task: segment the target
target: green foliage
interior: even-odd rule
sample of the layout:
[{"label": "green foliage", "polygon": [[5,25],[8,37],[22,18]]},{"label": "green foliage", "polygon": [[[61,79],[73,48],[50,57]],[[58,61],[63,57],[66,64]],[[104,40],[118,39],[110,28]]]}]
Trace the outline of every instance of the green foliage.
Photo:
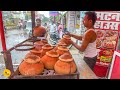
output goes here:
[{"label": "green foliage", "polygon": [[44,16],[42,20],[43,23],[50,21],[48,20],[50,19]]},{"label": "green foliage", "polygon": [[[55,16],[56,23],[57,22],[58,22],[61,16],[60,14],[59,16]],[[50,16],[50,21],[54,21],[54,16]]]}]

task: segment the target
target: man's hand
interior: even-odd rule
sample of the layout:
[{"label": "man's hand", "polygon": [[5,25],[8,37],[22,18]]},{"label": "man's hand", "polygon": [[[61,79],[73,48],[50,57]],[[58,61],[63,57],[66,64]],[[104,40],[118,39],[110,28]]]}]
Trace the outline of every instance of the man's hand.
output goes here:
[{"label": "man's hand", "polygon": [[72,44],[73,44],[73,41],[72,40],[68,40],[65,42]]}]

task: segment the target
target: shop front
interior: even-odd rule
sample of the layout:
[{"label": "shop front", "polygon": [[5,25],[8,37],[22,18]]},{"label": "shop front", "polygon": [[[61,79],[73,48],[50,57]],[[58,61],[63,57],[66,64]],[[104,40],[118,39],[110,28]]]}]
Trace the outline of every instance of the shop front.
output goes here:
[{"label": "shop front", "polygon": [[98,50],[98,55],[96,64],[94,69],[94,73],[99,77],[106,77],[107,79],[107,75],[109,71],[109,68],[111,65],[112,60],[114,51],[118,50],[117,49],[118,41],[118,37],[119,39],[118,35],[119,27],[118,29],[120,22],[120,12],[116,11],[96,11],[97,16],[97,20],[95,24],[95,27],[97,35],[97,40],[96,44],[97,44],[96,46]]},{"label": "shop front", "polygon": [[[97,76],[101,78],[108,78],[109,69],[111,65],[112,60],[114,52],[115,51],[118,49],[119,49],[119,31],[120,27],[119,29],[120,21],[120,12],[118,11],[95,11],[97,16],[97,20],[94,27],[97,34],[96,46],[98,51],[97,61],[95,66],[94,68],[94,72],[96,75]],[[83,24],[82,21],[86,11],[80,11],[80,35],[83,35],[86,30],[86,29]]]}]

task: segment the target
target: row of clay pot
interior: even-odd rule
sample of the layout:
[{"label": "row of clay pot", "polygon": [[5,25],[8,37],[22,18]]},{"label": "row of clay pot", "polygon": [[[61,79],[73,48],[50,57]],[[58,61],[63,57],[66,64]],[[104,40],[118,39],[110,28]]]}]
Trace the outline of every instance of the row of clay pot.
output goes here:
[{"label": "row of clay pot", "polygon": [[[48,44],[47,40],[38,41],[34,43],[35,49],[31,50],[30,53],[28,55],[30,54],[31,55],[31,53],[39,56],[38,56],[43,57],[45,54],[48,51],[52,50],[53,48],[52,46]],[[62,55],[64,53],[70,51],[66,48],[68,45],[67,40],[71,38],[68,35],[64,35],[63,38],[61,40],[60,39],[57,45],[54,49],[57,50],[57,52],[59,52],[60,55]],[[59,47],[59,46],[64,46],[64,47]],[[69,44],[70,45],[70,44]],[[59,47],[59,48],[58,47]]]},{"label": "row of clay pot", "polygon": [[36,55],[31,55],[30,57],[30,55],[26,57],[25,57],[24,61],[20,64],[19,68],[19,72],[23,75],[28,76],[32,76],[42,74],[42,73],[44,70],[45,69],[51,70],[55,70],[55,73],[58,74],[70,74],[76,72],[76,65],[73,59],[70,54],[66,53],[65,53],[59,57],[59,54],[54,50],[50,50],[52,51],[48,51],[41,59],[40,57]]},{"label": "row of clay pot", "polygon": [[42,47],[46,44],[48,44],[47,40],[40,40],[42,41],[38,41],[34,43],[34,46],[35,48],[31,50],[30,51],[25,57],[23,61],[19,66],[19,71],[22,75],[27,76],[32,76],[42,74],[42,73],[44,70],[44,65],[42,61],[41,60],[40,55],[41,57],[41,53]]},{"label": "row of clay pot", "polygon": [[58,74],[67,74],[74,73],[76,70],[76,64],[75,64],[71,54],[70,53],[68,48],[66,47],[68,46],[65,42],[61,41],[59,41],[59,42],[55,48],[54,49],[51,45],[47,44],[47,42],[48,41],[44,40],[46,42],[44,43],[40,41],[39,41],[35,43],[34,42],[35,49],[31,50],[26,56],[24,60],[20,65],[19,68],[19,72],[23,75],[28,76],[32,76],[40,74],[45,70],[43,69],[54,70]]}]

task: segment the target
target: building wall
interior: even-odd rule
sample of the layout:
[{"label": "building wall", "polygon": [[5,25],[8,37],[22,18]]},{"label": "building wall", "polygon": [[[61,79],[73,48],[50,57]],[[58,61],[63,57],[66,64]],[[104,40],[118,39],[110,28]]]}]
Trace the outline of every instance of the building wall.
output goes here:
[{"label": "building wall", "polygon": [[75,11],[68,11],[68,16],[67,29],[69,32],[73,33],[75,29]]}]

